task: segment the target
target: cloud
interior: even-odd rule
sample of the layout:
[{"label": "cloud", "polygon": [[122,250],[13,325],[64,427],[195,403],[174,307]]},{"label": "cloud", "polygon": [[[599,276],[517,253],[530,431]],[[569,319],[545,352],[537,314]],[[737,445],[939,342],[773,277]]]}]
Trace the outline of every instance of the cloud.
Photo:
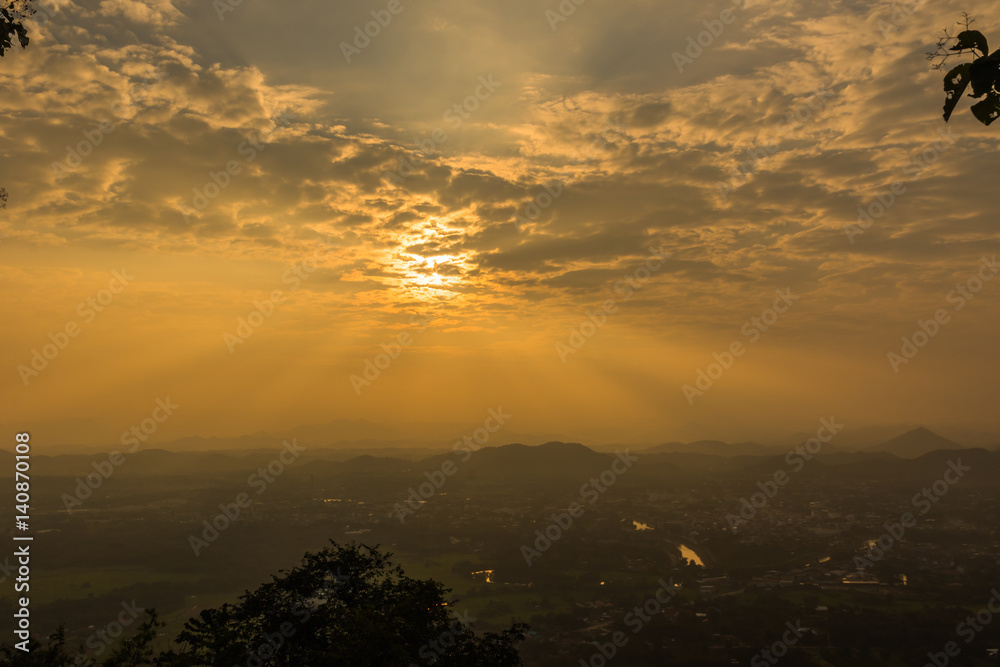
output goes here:
[{"label": "cloud", "polygon": [[[338,46],[369,18],[370,6],[354,1],[326,6],[292,0],[279,13],[261,3],[243,3],[221,21],[208,4],[103,0],[96,8],[65,2],[27,50],[10,53],[0,70],[0,180],[12,195],[0,221],[1,253],[146,253],[172,261],[295,262],[328,238],[339,246],[302,294],[295,335],[322,328],[334,312],[344,330],[362,337],[409,310],[448,311],[450,332],[513,334],[528,325],[559,334],[588,305],[610,297],[614,283],[661,245],[674,255],[618,320],[636,338],[705,341],[705,334],[733,331],[781,286],[803,295],[796,344],[816,345],[833,331],[891,330],[915,320],[982,254],[997,252],[991,157],[997,151],[997,134],[974,123],[963,101],[943,138],[941,73],[929,70],[923,54],[942,26],[960,17],[958,5],[922,6],[901,19],[893,2],[752,2],[680,73],[673,59],[730,3],[585,3],[554,32],[538,3],[410,5],[348,65]],[[896,182],[906,189],[853,245],[843,230]],[[483,75],[502,84],[456,127],[446,114],[474,94]],[[982,28],[993,35],[998,3],[986,3]],[[969,329],[988,329],[989,316],[969,316]]]},{"label": "cloud", "polygon": [[137,0],[101,0],[99,7],[102,14],[114,16],[121,16],[135,23],[163,26],[176,23],[181,19],[182,13],[173,6],[172,0],[145,0],[141,2]]}]

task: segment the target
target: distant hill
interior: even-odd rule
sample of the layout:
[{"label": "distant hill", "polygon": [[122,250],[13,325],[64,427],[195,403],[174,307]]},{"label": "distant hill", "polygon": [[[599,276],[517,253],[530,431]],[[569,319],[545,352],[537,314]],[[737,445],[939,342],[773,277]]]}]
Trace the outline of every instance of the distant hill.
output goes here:
[{"label": "distant hill", "polygon": [[971,480],[984,481],[994,484],[1000,474],[1000,453],[979,448],[953,450],[936,450],[907,462],[912,465],[913,476],[931,480],[936,476],[940,477],[943,471],[950,467],[950,462],[960,463],[970,469],[966,476]]},{"label": "distant hill", "polygon": [[303,425],[276,435],[281,439],[294,437],[317,446],[329,446],[338,442],[389,441],[404,440],[407,434],[395,428],[385,426],[363,419],[338,419],[328,423]]},{"label": "distant hill", "polygon": [[889,462],[898,461],[899,457],[891,453],[880,451],[834,451],[821,453],[818,458],[826,464],[831,466],[861,464],[871,464],[879,462]]},{"label": "distant hill", "polygon": [[[401,479],[411,483],[441,468],[446,461],[455,465],[455,476],[469,484],[497,484],[555,482],[575,487],[612,466],[617,457],[614,452],[597,451],[578,443],[555,441],[535,446],[520,444],[485,446],[471,452],[460,448],[454,451],[376,448],[351,450],[307,447],[291,466],[293,476],[312,475],[344,482],[376,479],[389,485]],[[1000,473],[1000,451],[963,447],[924,428],[916,428],[867,451],[822,451],[801,476],[839,476],[872,479],[920,481],[958,455],[976,463],[977,471]],[[733,444],[717,441],[698,441],[690,443],[667,443],[641,451],[631,451],[636,463],[629,466],[628,483],[684,483],[708,477],[719,479],[735,476],[768,477],[775,470],[785,468],[787,448],[763,446],[752,442]],[[168,451],[152,447],[125,455],[125,462],[115,472],[116,479],[168,476],[203,477],[217,475],[238,478],[272,462],[282,448],[271,440],[270,447],[220,451]],[[82,477],[107,464],[108,454],[33,455],[33,468],[42,478]],[[0,449],[0,479],[13,473],[13,452]],[[247,438],[248,444],[258,445],[257,439]]]},{"label": "distant hill", "polygon": [[33,450],[37,448],[39,452],[49,453],[63,445],[69,444],[81,447],[95,447],[110,443],[118,443],[122,431],[88,419],[64,418],[48,421],[6,423],[2,425],[4,432],[13,433],[25,431],[32,434]]},{"label": "distant hill", "polygon": [[536,446],[514,444],[498,446],[485,446],[471,453],[463,449],[434,456],[415,462],[410,470],[439,470],[445,461],[453,462],[457,469],[455,477],[470,484],[485,483],[507,484],[539,481],[571,483],[577,487],[583,482],[609,468],[616,458],[615,454],[597,452],[581,444],[554,441]]},{"label": "distant hill", "polygon": [[363,474],[383,474],[387,475],[405,472],[413,467],[413,462],[398,458],[381,456],[362,455],[345,461],[335,461],[319,459],[309,462],[306,469],[308,473],[317,475],[346,474],[358,473]]},{"label": "distant hill", "polygon": [[917,458],[934,451],[960,449],[962,446],[923,427],[918,427],[872,448],[875,451],[887,452],[903,458]]},{"label": "distant hill", "polygon": [[747,455],[760,456],[774,455],[787,451],[781,448],[770,447],[751,442],[746,442],[733,444],[714,440],[702,440],[687,443],[671,442],[662,444],[643,450],[644,453],[657,454],[694,453],[711,455],[716,456],[731,457]]},{"label": "distant hill", "polygon": [[[268,463],[275,455],[253,454],[231,455],[215,452],[173,452],[160,449],[149,449],[125,454],[120,468],[128,475],[160,476],[171,475],[213,474],[249,470]],[[85,476],[96,471],[94,465],[116,471],[118,467],[109,467],[109,454],[82,455],[72,454],[62,454],[53,456],[38,455],[32,457],[32,467],[40,477],[68,477]],[[13,454],[3,451],[0,459],[12,458]]]},{"label": "distant hill", "polygon": [[[585,470],[600,469],[607,466],[613,455],[599,453],[579,443],[549,442],[538,446],[529,446],[521,444],[513,444],[494,447],[485,447],[474,453],[460,466],[489,475],[501,474],[536,475],[540,473],[555,474]],[[460,451],[460,457],[465,458],[465,454]],[[453,459],[455,454],[449,454]]]}]

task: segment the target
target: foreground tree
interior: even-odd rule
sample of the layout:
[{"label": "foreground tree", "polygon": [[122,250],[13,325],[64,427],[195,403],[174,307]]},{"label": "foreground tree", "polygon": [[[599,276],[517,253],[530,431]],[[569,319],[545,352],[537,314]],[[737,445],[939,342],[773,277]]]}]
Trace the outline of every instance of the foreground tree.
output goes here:
[{"label": "foreground tree", "polygon": [[254,663],[291,667],[339,664],[360,667],[402,667],[431,664],[441,667],[515,667],[522,664],[515,645],[524,639],[525,626],[517,623],[501,634],[475,635],[464,618],[452,618],[446,588],[437,581],[408,578],[400,567],[391,565],[390,555],[363,545],[338,546],[314,554],[306,554],[300,566],[241,596],[238,603],[207,611],[189,621],[177,640],[185,648],[160,657],[162,666],[202,667]]},{"label": "foreground tree", "polygon": [[[235,665],[286,667],[327,667],[335,664],[356,667],[517,667],[522,664],[516,645],[524,639],[527,625],[515,624],[503,632],[476,635],[468,624],[475,619],[451,615],[453,601],[447,599],[448,590],[439,581],[411,579],[378,548],[359,545],[340,546],[332,542],[333,546],[315,554],[307,553],[300,566],[274,576],[272,581],[241,595],[236,603],[205,611],[187,622],[172,650],[154,656],[152,647],[161,624],[152,610],[134,634],[122,642],[102,667],[231,667]],[[26,654],[8,646],[0,646],[0,664],[16,667],[63,667],[74,663],[75,658],[65,654],[61,631],[45,648],[34,642],[34,652]]]},{"label": "foreground tree", "polygon": [[[27,652],[8,644],[0,645],[0,665],[12,667],[70,667],[81,664],[75,655],[68,652],[66,648],[64,628],[60,628],[43,642],[33,639],[29,641]],[[159,621],[156,612],[152,610],[146,610],[146,616],[132,635],[124,639],[102,664],[102,667],[152,667],[155,663],[153,645],[158,629],[166,624]],[[93,665],[93,660],[82,664]]]},{"label": "foreground tree", "polygon": [[0,0],[0,57],[4,56],[5,52],[12,47],[14,37],[19,43],[23,49],[30,43],[27,31],[22,22],[35,12],[31,0]]},{"label": "foreground tree", "polygon": [[963,14],[965,30],[953,37],[946,29],[938,42],[936,51],[928,53],[928,59],[941,61],[934,65],[934,69],[941,69],[952,56],[973,55],[973,61],[964,63],[950,70],[944,78],[944,89],[946,93],[943,117],[948,121],[966,89],[971,85],[970,97],[982,100],[971,107],[972,114],[982,123],[988,126],[1000,116],[1000,50],[989,55],[988,39],[980,32],[969,28],[976,21],[967,14]]},{"label": "foreground tree", "polygon": [[13,667],[63,667],[68,664],[70,659],[65,649],[65,639],[63,629],[61,628],[43,643],[33,639],[28,643],[28,652],[21,651],[9,644],[0,645],[0,665],[9,665]]},{"label": "foreground tree", "polygon": [[[0,0],[0,57],[4,56],[5,52],[12,47],[13,39],[17,39],[23,49],[30,41],[23,23],[24,20],[34,13],[34,8],[31,0]],[[6,189],[0,187],[0,208],[5,208],[8,196]]]}]

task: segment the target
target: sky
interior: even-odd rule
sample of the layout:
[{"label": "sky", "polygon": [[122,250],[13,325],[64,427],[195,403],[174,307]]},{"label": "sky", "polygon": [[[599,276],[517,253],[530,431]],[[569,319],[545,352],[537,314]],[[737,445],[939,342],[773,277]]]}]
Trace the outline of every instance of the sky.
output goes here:
[{"label": "sky", "polygon": [[994,163],[1000,130],[979,125],[963,99],[949,124],[942,121],[942,76],[924,54],[969,11],[988,38],[1000,39],[1000,2],[744,2],[376,0],[355,1],[52,0],[32,24],[30,45],[0,59],[0,183],[10,194],[0,218],[0,306],[7,315],[0,333],[0,422],[10,426],[85,419],[122,431],[147,419],[165,398],[180,406],[157,425],[156,438],[254,433],[341,419],[479,424],[499,406],[519,433],[560,433],[583,442],[667,440],[693,423],[743,432],[810,429],[832,415],[849,427],[904,423],[1000,430],[995,404],[999,286]]}]

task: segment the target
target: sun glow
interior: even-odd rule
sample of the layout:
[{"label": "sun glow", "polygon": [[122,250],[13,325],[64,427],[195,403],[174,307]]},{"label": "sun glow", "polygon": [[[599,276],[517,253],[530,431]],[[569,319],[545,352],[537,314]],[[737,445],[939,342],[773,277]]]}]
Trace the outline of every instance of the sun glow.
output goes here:
[{"label": "sun glow", "polygon": [[461,231],[458,227],[451,227],[446,219],[433,217],[426,220],[420,229],[401,235],[396,248],[387,250],[386,261],[392,269],[393,276],[392,280],[399,288],[407,290],[414,298],[435,299],[455,295],[455,288],[466,282],[466,275],[470,268],[471,253],[434,252],[446,249],[450,238]]}]

